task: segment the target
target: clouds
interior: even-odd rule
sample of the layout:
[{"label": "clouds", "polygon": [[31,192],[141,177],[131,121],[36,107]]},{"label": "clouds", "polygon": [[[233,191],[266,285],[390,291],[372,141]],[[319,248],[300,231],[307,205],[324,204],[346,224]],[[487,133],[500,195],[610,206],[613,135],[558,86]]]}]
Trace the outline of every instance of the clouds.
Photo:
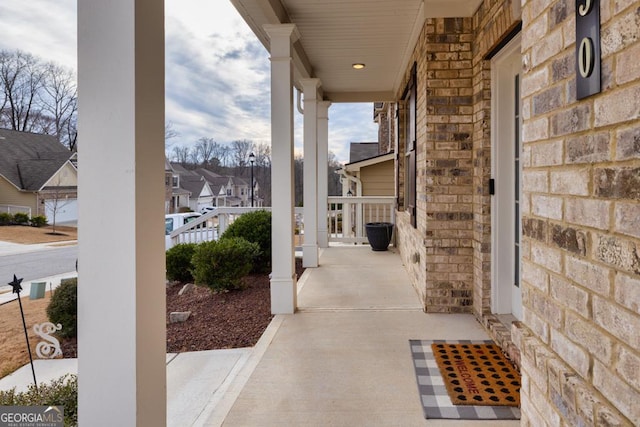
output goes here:
[{"label": "clouds", "polygon": [[[180,135],[171,141],[178,144],[192,144],[202,137],[210,137],[223,144],[240,139],[248,139],[258,143],[270,143],[270,68],[269,55],[228,0],[165,0],[166,60],[165,76],[166,100],[166,119]],[[1,0],[0,5],[0,16],[3,22],[3,36],[0,40],[0,49],[19,49],[75,69],[77,64],[76,33],[76,0]],[[333,104],[329,111],[329,128],[330,148],[341,162],[348,161],[349,141],[376,141],[378,127],[372,122],[372,104]],[[295,143],[297,152],[302,149],[302,117],[295,112]]]},{"label": "clouds", "polygon": [[2,22],[2,36],[0,40],[0,49],[14,50],[19,49],[49,61],[54,61],[73,69],[77,69],[76,24],[77,20],[76,7],[76,0],[31,0],[27,1],[19,0],[1,0],[0,5],[0,18]]},{"label": "clouds", "polygon": [[211,137],[220,142],[229,142],[236,139],[251,139],[257,142],[267,142],[269,137],[269,98],[268,94],[269,80],[268,57],[265,49],[247,34],[235,32],[230,36],[215,33],[205,34],[193,32],[198,29],[172,17],[167,17],[166,28],[166,116],[179,134],[176,143],[190,144],[202,137]]}]

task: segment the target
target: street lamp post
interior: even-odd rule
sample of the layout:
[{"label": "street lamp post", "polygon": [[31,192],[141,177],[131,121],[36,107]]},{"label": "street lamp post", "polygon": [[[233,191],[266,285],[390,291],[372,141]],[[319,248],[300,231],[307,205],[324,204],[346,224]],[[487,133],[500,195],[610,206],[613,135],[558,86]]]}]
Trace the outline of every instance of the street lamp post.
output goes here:
[{"label": "street lamp post", "polygon": [[251,167],[251,176],[250,187],[251,185],[250,191],[251,203],[251,207],[254,207],[254,193],[253,172],[253,168],[255,160],[255,156],[253,152],[249,155],[249,159]]}]

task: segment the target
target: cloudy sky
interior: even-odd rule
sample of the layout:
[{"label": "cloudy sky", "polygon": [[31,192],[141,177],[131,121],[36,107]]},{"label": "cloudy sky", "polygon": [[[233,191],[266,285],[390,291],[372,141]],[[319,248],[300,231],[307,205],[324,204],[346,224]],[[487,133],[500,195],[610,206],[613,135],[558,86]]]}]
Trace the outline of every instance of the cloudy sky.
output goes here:
[{"label": "cloudy sky", "polygon": [[[210,137],[222,144],[239,139],[248,139],[258,143],[270,143],[269,66],[268,53],[257,40],[228,0],[165,0],[166,16],[166,119],[180,135],[172,141],[181,144],[191,144],[201,137]],[[19,49],[76,69],[76,0],[0,0],[0,19],[2,23],[0,49]],[[350,141],[376,141],[377,129],[372,120],[372,104],[335,104],[330,108],[329,127],[330,150],[343,162],[348,161],[348,147]],[[302,150],[302,117],[295,113],[296,149]]]}]

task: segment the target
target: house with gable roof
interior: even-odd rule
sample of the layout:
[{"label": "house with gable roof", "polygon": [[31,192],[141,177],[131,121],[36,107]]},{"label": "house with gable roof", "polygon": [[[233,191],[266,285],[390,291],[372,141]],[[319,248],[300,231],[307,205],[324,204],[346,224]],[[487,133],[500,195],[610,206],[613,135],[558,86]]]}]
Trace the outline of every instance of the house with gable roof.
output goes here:
[{"label": "house with gable roof", "polygon": [[45,215],[50,223],[55,219],[57,223],[78,221],[77,172],[77,153],[72,153],[52,136],[5,129],[0,129],[0,207],[27,212],[32,216]]}]

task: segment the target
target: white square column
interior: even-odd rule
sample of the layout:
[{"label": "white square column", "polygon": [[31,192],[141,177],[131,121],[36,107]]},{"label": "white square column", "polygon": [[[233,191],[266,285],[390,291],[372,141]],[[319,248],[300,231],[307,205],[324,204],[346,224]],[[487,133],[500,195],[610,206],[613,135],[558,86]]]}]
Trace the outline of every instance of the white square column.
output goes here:
[{"label": "white square column", "polygon": [[293,176],[294,143],[293,120],[293,77],[292,44],[299,36],[294,24],[283,24],[279,25],[265,25],[264,28],[270,38],[271,68],[271,126],[272,160],[272,274],[270,283],[271,287],[271,309],[273,314],[293,314],[297,306],[297,280],[295,272],[294,232],[295,228],[294,213],[294,180]]},{"label": "white square column", "polygon": [[304,155],[303,184],[304,192],[303,196],[304,214],[304,239],[302,247],[303,251],[303,267],[317,267],[319,260],[318,244],[317,240],[318,232],[318,193],[318,139],[317,96],[320,80],[316,78],[301,79],[304,96],[304,138],[303,149]]},{"label": "white square column", "polygon": [[165,426],[166,419],[166,328],[164,220],[164,3],[153,0],[79,0],[78,5],[79,181],[79,249],[78,330],[79,426]]},{"label": "white square column", "polygon": [[331,102],[329,101],[319,101],[317,104],[317,139],[317,156],[318,172],[317,199],[318,217],[317,215],[318,227],[318,247],[323,248],[328,247],[328,176],[329,172],[328,167],[328,112]]}]

